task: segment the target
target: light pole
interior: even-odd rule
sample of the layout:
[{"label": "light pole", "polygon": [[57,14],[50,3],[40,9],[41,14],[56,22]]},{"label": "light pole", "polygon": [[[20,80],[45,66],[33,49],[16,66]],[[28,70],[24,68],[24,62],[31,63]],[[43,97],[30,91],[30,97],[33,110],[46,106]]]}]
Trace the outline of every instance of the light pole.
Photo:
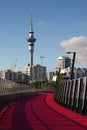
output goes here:
[{"label": "light pole", "polygon": [[70,79],[72,80],[74,77],[74,66],[75,62],[76,52],[71,52],[67,52],[67,54],[71,54],[72,53],[73,55],[72,64],[71,71],[71,75]]},{"label": "light pole", "polygon": [[42,69],[43,65],[43,60],[45,57],[44,56],[40,56],[41,62],[41,85],[42,87],[43,75],[43,67]]}]

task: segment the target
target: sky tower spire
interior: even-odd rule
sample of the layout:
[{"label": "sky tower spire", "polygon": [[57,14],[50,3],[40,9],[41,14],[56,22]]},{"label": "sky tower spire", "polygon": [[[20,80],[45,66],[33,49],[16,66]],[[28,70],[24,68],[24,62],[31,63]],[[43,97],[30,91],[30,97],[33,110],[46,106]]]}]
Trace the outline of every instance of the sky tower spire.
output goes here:
[{"label": "sky tower spire", "polygon": [[31,10],[30,17],[30,31],[33,32],[32,21],[32,12]]}]

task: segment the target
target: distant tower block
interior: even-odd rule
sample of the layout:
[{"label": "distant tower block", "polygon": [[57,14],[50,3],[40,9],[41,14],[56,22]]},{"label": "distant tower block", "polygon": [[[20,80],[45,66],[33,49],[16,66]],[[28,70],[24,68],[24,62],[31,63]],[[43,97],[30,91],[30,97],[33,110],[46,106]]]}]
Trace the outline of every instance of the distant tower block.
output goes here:
[{"label": "distant tower block", "polygon": [[32,75],[32,70],[33,62],[33,58],[34,46],[34,42],[37,40],[34,38],[34,34],[32,26],[32,15],[31,13],[30,20],[30,26],[29,37],[27,38],[29,50],[30,52],[30,63],[31,73],[31,77]]}]

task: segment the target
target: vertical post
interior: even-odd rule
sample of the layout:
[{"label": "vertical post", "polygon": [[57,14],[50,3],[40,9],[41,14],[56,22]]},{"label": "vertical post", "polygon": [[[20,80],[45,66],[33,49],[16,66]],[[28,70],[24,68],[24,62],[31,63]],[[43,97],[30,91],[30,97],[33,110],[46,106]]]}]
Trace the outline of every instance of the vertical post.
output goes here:
[{"label": "vertical post", "polygon": [[69,54],[73,53],[72,65],[71,70],[71,75],[70,79],[72,80],[74,77],[74,66],[75,62],[76,52],[67,52],[67,54]]},{"label": "vertical post", "polygon": [[41,60],[41,85],[42,87],[43,77],[43,62],[44,56],[40,56]]},{"label": "vertical post", "polygon": [[74,77],[74,68],[75,60],[76,52],[73,52],[73,58],[72,62],[71,75],[71,81]]}]

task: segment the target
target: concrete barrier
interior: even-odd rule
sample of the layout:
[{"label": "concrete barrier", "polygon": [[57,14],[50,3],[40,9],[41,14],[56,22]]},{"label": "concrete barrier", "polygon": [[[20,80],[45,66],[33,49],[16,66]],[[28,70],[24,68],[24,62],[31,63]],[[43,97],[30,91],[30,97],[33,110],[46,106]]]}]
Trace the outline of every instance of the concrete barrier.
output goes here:
[{"label": "concrete barrier", "polygon": [[37,93],[35,92],[26,92],[22,93],[12,93],[14,94],[10,93],[12,94],[0,95],[0,111],[5,107],[14,102],[21,100],[23,100],[35,95]]}]

